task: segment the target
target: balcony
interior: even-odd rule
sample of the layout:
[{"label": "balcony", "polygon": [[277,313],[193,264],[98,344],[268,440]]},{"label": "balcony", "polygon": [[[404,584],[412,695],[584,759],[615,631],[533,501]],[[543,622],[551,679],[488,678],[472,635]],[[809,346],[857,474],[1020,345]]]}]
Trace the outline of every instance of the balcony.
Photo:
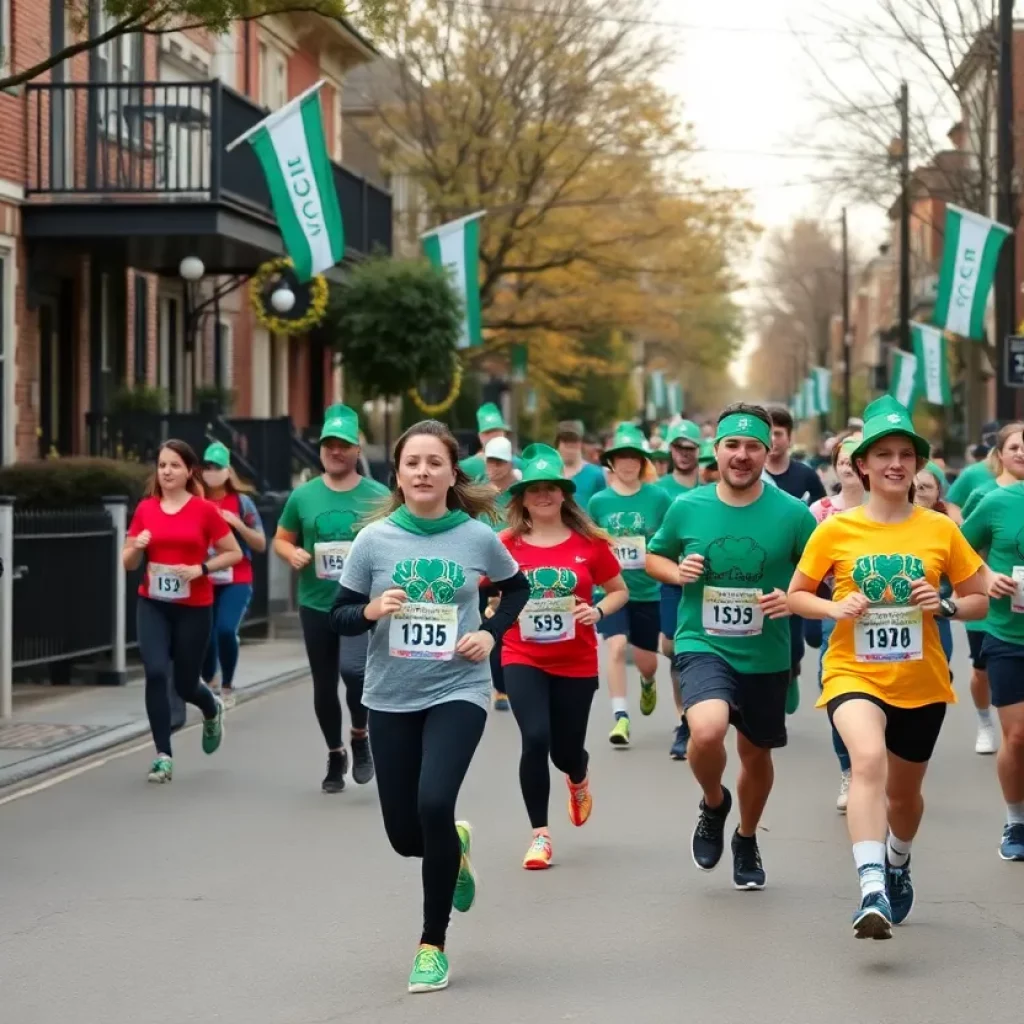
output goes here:
[{"label": "balcony", "polygon": [[[196,83],[31,83],[25,92],[26,204],[23,210],[25,237],[89,250],[101,245],[105,255],[119,255],[129,266],[173,276],[183,255],[199,255],[210,273],[249,273],[262,261],[284,253],[262,170],[250,146],[244,144],[227,154],[224,146],[265,117],[266,111],[216,80]],[[346,258],[357,258],[378,249],[391,250],[391,196],[335,162],[332,166],[346,234]]]}]

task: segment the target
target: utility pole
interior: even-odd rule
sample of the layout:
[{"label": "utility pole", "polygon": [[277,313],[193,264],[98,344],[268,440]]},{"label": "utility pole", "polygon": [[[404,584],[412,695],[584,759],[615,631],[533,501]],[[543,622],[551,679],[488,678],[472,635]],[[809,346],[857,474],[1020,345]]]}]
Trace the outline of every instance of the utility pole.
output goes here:
[{"label": "utility pole", "polygon": [[996,349],[996,418],[1004,423],[1016,418],[1016,390],[1007,386],[1005,364],[1007,338],[1016,331],[1016,281],[1015,258],[1017,215],[1016,198],[1014,192],[1014,161],[1013,16],[1014,0],[1000,0],[999,9],[997,133],[997,220],[1015,232],[1001,247],[995,285]]},{"label": "utility pole", "polygon": [[900,133],[900,184],[901,194],[900,217],[900,243],[899,342],[901,350],[908,352],[912,349],[910,331],[911,285],[910,262],[910,141],[909,118],[909,85],[904,81],[901,86],[898,104],[901,122]]},{"label": "utility pole", "polygon": [[843,377],[842,385],[844,417],[843,426],[847,424],[852,414],[851,403],[851,370],[852,348],[850,317],[848,228],[847,210],[845,206],[842,211],[842,289]]}]

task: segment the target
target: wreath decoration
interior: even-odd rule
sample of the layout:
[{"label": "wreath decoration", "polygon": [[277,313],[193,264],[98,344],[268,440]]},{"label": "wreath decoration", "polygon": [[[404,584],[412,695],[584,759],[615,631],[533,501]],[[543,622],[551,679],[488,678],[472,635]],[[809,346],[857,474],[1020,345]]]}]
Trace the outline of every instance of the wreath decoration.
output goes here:
[{"label": "wreath decoration", "polygon": [[441,416],[448,412],[460,395],[463,376],[463,364],[456,353],[453,357],[453,370],[451,382],[448,393],[440,402],[432,404],[427,402],[421,395],[418,387],[409,388],[408,395],[416,407],[424,414],[433,417]]},{"label": "wreath decoration", "polygon": [[[250,302],[259,324],[271,332],[288,335],[302,334],[319,324],[327,311],[329,292],[327,281],[322,275],[317,275],[310,282],[300,283],[297,278],[292,260],[286,257],[268,261],[262,264],[250,280],[249,289]],[[295,304],[288,313],[279,313],[272,307],[271,296],[282,284],[286,284],[295,296]]]}]

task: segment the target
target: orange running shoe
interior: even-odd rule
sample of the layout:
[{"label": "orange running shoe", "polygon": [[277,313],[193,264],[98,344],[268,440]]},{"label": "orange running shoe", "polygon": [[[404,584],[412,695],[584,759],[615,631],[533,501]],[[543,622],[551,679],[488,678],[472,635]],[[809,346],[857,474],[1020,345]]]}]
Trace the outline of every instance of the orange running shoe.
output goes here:
[{"label": "orange running shoe", "polygon": [[588,819],[592,811],[593,799],[589,787],[589,776],[578,785],[572,783],[567,775],[566,780],[569,791],[568,809],[570,821],[577,827],[582,826]]},{"label": "orange running shoe", "polygon": [[541,870],[550,867],[553,854],[550,836],[545,833],[541,832],[535,835],[523,862],[523,867],[528,870]]}]

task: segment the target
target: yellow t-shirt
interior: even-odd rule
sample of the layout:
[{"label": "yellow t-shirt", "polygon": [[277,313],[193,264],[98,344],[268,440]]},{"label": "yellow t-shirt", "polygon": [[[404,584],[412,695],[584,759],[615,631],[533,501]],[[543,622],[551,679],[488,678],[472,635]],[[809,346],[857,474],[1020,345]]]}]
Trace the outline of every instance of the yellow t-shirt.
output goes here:
[{"label": "yellow t-shirt", "polygon": [[816,528],[805,548],[797,570],[819,583],[832,569],[836,575],[832,599],[838,602],[859,589],[873,605],[861,619],[836,622],[823,662],[823,691],[817,706],[825,706],[832,698],[849,693],[865,693],[896,707],[912,708],[934,703],[956,703],[934,616],[909,604],[911,581],[924,576],[937,588],[943,574],[956,586],[976,574],[983,562],[948,516],[917,506],[902,524],[882,524],[870,520],[862,507],[828,519]]}]

